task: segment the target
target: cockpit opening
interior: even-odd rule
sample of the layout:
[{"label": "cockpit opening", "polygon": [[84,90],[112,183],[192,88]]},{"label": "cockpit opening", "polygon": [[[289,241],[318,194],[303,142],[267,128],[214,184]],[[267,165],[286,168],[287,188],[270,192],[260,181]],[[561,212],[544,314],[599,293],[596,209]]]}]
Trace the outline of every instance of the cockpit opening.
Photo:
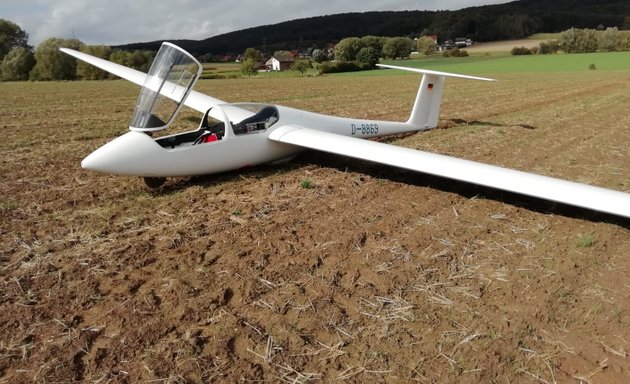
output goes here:
[{"label": "cockpit opening", "polygon": [[[261,109],[254,114],[254,115],[243,120],[238,123],[233,125],[233,130],[236,135],[248,134],[265,130],[278,121],[278,111],[275,107],[267,105],[265,106],[256,105]],[[246,106],[252,106],[251,104]],[[246,105],[242,105],[243,108]]]},{"label": "cockpit opening", "polygon": [[209,109],[204,115],[201,122],[199,129],[201,133],[194,143],[195,144],[207,143],[217,141],[223,140],[225,136],[225,122],[217,120],[209,115],[210,111]]},{"label": "cockpit opening", "polygon": [[[279,120],[279,114],[276,107],[270,105],[247,103],[231,104],[217,106],[210,109],[203,116],[197,130],[173,134],[155,139],[157,143],[165,148],[173,149],[177,147],[196,145],[223,141],[231,137],[242,137],[252,134],[260,133],[265,131]],[[216,117],[222,117],[222,120]]]},{"label": "cockpit opening", "polygon": [[215,118],[210,115],[212,109],[209,109],[204,115],[197,130],[174,134],[156,139],[156,142],[163,147],[173,149],[173,148],[185,145],[194,145],[213,142],[223,140],[225,137],[225,122]]}]

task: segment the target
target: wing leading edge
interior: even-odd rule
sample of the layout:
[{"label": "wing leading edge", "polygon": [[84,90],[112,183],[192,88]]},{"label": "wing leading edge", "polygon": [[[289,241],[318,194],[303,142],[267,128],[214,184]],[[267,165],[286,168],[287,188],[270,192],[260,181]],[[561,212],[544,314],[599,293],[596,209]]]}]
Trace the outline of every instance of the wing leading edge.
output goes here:
[{"label": "wing leading edge", "polygon": [[466,75],[452,73],[432,70],[418,68],[414,68],[398,66],[381,64],[375,64],[379,67],[406,71],[429,75],[433,75],[447,77],[460,78],[464,79],[486,81],[493,82],[497,81],[495,79]]},{"label": "wing leading edge", "polygon": [[630,218],[630,194],[622,192],[584,184],[501,167],[443,155],[335,134],[302,127],[287,125],[275,129],[269,136],[271,140],[303,147],[375,162],[498,189],[620,216]]},{"label": "wing leading edge", "polygon": [[[60,48],[61,51],[83,61],[136,84],[142,86],[145,80],[146,74],[140,71],[118,64],[74,50],[66,48]],[[220,104],[225,104],[220,100],[192,90],[184,101],[185,105],[202,113],[204,113],[210,108]],[[170,97],[166,93],[165,96]]]}]

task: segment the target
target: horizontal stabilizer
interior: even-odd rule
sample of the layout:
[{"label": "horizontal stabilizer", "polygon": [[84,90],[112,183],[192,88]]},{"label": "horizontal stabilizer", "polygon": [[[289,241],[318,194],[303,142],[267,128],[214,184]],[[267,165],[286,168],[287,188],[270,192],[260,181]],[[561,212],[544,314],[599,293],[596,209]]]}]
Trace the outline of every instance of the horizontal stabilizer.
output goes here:
[{"label": "horizontal stabilizer", "polygon": [[459,78],[475,80],[488,81],[497,81],[494,79],[465,75],[451,73],[431,70],[416,68],[389,65],[379,64],[375,64],[379,67],[406,71],[419,73],[424,74],[441,76]]},{"label": "horizontal stabilizer", "polygon": [[622,192],[540,175],[418,150],[315,130],[297,126],[286,125],[275,129],[269,136],[271,140],[317,150],[356,158],[434,175],[534,197],[620,216],[630,218],[630,194]]}]

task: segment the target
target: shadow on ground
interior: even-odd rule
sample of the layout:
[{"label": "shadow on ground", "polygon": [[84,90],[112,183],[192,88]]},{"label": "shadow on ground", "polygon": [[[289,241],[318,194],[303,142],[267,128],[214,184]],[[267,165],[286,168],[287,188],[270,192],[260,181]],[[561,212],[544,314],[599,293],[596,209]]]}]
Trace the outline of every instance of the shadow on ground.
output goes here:
[{"label": "shadow on ground", "polygon": [[512,205],[545,214],[553,214],[596,222],[604,222],[630,229],[630,219],[623,218],[613,215],[523,195],[441,177],[402,169],[352,158],[309,150],[300,154],[292,161],[280,164],[259,166],[237,171],[213,175],[184,178],[168,184],[152,193],[159,194],[167,194],[176,192],[194,185],[205,186],[213,186],[238,179],[263,178],[279,173],[285,173],[311,165],[335,169],[341,172],[358,172],[377,179],[382,179],[405,184],[436,189],[445,192],[454,193],[466,198],[476,198],[492,200]]}]

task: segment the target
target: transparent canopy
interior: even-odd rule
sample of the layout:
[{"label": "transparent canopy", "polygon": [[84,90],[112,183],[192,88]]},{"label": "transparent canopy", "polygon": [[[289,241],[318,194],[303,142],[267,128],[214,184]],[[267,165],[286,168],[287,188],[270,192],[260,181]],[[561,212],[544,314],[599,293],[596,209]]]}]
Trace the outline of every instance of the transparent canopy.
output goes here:
[{"label": "transparent canopy", "polygon": [[201,64],[187,52],[172,44],[164,42],[156,56],[146,77],[135,107],[130,124],[130,129],[137,131],[155,131],[167,128],[175,118],[183,102],[201,73],[202,69]]}]

